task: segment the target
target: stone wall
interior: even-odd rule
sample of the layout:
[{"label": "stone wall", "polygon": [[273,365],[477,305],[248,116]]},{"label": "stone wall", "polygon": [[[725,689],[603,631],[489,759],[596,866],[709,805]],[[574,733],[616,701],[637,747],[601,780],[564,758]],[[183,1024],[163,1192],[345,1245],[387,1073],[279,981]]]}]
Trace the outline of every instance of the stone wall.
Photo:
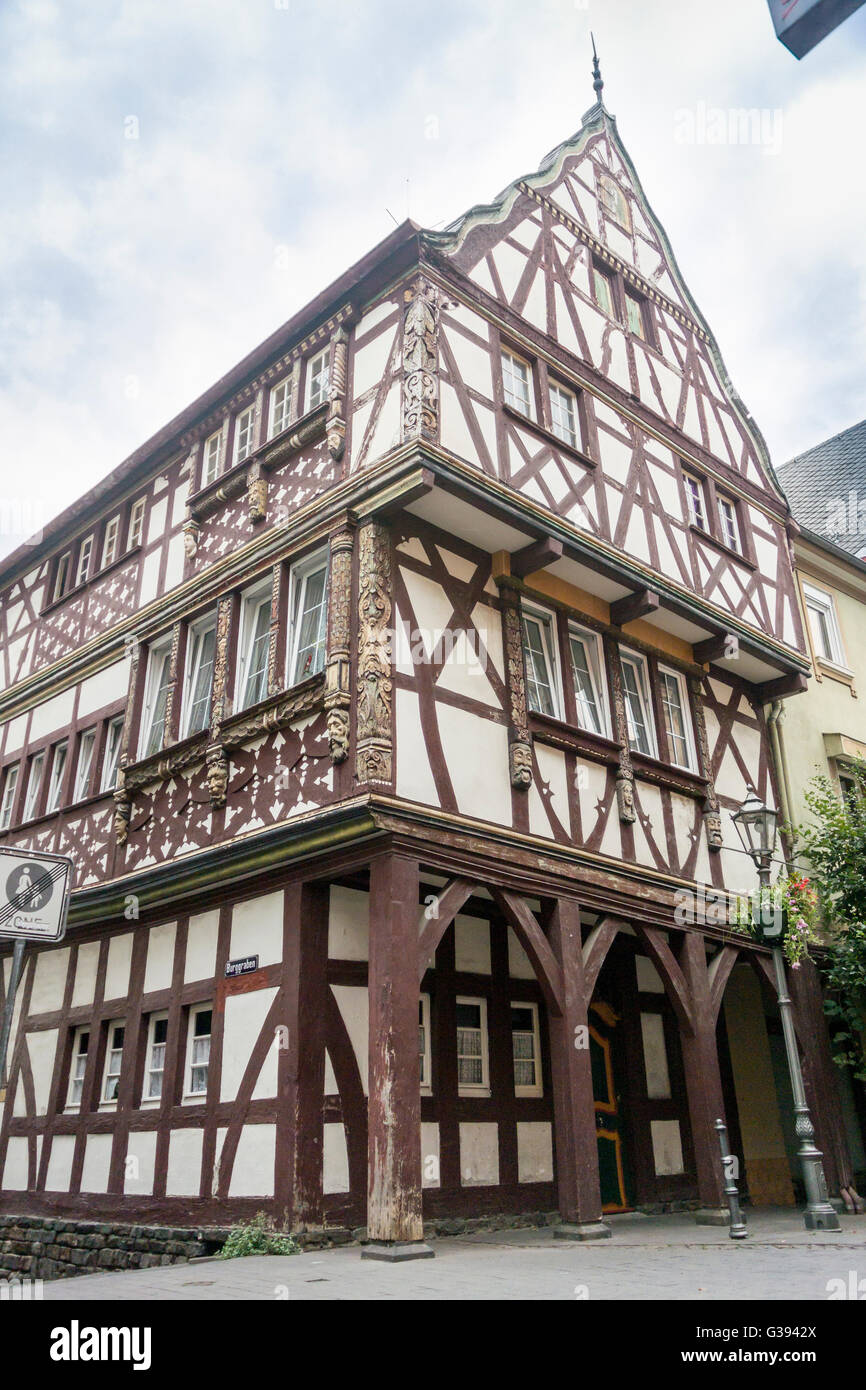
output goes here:
[{"label": "stone wall", "polygon": [[229,1235],[225,1229],[182,1229],[159,1226],[132,1226],[31,1216],[1,1215],[0,1220],[0,1279],[51,1279],[116,1270],[137,1269],[177,1263],[215,1253]]}]

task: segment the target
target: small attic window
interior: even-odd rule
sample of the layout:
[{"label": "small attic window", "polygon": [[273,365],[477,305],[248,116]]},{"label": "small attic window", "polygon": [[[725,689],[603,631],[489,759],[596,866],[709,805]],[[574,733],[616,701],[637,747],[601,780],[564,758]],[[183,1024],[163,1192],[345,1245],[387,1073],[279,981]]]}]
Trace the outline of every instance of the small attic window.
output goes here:
[{"label": "small attic window", "polygon": [[627,231],[631,231],[631,222],[628,202],[620,188],[610,175],[601,172],[598,177],[599,197],[605,212],[621,227]]}]

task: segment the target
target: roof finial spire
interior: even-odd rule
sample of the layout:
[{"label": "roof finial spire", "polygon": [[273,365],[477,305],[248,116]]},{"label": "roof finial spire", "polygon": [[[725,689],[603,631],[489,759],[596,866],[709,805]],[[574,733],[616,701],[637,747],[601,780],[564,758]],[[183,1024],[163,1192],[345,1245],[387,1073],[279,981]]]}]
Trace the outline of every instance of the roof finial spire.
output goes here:
[{"label": "roof finial spire", "polygon": [[595,44],[594,35],[591,33],[593,56],[593,87],[596,94],[598,104],[603,105],[602,94],[604,83],[601,75],[600,66]]}]

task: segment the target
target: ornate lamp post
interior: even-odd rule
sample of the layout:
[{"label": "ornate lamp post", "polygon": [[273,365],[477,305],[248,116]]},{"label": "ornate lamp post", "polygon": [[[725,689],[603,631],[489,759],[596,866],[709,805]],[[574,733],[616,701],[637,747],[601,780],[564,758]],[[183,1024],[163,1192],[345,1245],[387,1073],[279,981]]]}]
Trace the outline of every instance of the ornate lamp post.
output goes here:
[{"label": "ornate lamp post", "polygon": [[762,802],[753,788],[749,788],[747,797],[740,810],[732,817],[744,848],[756,864],[760,886],[760,918],[764,942],[772,947],[778,1002],[782,1024],[795,1113],[795,1131],[800,1143],[798,1154],[802,1169],[807,1202],[804,1218],[806,1228],[812,1230],[840,1230],[839,1218],[828,1199],[821,1153],[814,1144],[814,1129],[808,1112],[782,948],[783,921],[781,908],[769,914],[764,892],[769,888],[771,863],[776,841],[777,813]]}]

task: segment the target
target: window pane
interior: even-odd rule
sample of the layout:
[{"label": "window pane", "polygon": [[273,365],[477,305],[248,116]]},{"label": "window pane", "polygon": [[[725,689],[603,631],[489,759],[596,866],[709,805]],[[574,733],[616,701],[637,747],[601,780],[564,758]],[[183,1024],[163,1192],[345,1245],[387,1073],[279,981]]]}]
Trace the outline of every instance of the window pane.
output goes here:
[{"label": "window pane", "polygon": [[610,317],[614,317],[614,307],[612,285],[609,277],[594,265],[593,270],[593,281],[596,301],[599,307]]},{"label": "window pane", "polygon": [[267,692],[267,671],[269,640],[270,612],[270,597],[247,601],[248,622],[245,626],[249,635],[247,646],[247,655],[242,707],[247,708],[264,698]]},{"label": "window pane", "polygon": [[530,707],[537,712],[553,716],[555,712],[555,705],[549,655],[546,639],[546,624],[532,616],[524,615],[523,620],[524,654],[527,683],[527,691]]},{"label": "window pane", "polygon": [[314,409],[329,397],[329,349],[312,359],[308,369],[310,374],[308,391],[309,395],[309,408]]},{"label": "window pane", "polygon": [[199,732],[206,728],[209,722],[215,643],[215,628],[212,627],[195,635],[190,671],[191,681],[191,689],[187,733],[191,735]]},{"label": "window pane", "polygon": [[103,791],[112,789],[115,785],[123,725],[123,718],[112,720],[107,734],[102,786]]},{"label": "window pane", "polygon": [[594,677],[590,667],[588,644],[580,637],[572,634],[570,643],[578,722],[581,727],[600,734],[603,732],[602,720],[596,690]]},{"label": "window pane", "polygon": [[690,766],[689,749],[679,683],[674,676],[666,672],[661,672],[661,695],[671,760],[679,766],[686,767]]},{"label": "window pane", "polygon": [[508,353],[503,352],[502,357],[503,388],[505,402],[513,408],[529,416],[530,406],[529,371],[527,364]]},{"label": "window pane", "polygon": [[95,741],[95,731],[88,731],[82,735],[80,741],[73,800],[78,801],[84,799],[89,791],[90,777]]},{"label": "window pane", "polygon": [[163,746],[170,664],[169,651],[153,653],[153,666],[151,674],[150,718],[146,745],[143,756],[147,757],[160,750]]},{"label": "window pane", "polygon": [[576,403],[573,395],[555,385],[551,385],[550,391],[551,418],[553,431],[560,439],[574,447],[578,447],[578,440],[576,416]]},{"label": "window pane", "polygon": [[647,694],[644,677],[643,667],[628,659],[622,658],[622,668],[628,730],[631,748],[652,757]]},{"label": "window pane", "polygon": [[690,514],[693,524],[701,529],[706,529],[703,490],[701,483],[695,478],[687,475],[685,481]]},{"label": "window pane", "polygon": [[326,591],[327,570],[324,565],[320,569],[306,575],[301,582],[298,604],[300,609],[298,645],[292,676],[293,684],[320,672],[324,667],[327,614]]},{"label": "window pane", "polygon": [[646,336],[643,313],[643,307],[640,301],[630,294],[626,292],[626,306],[628,326],[631,332],[643,340]]}]

